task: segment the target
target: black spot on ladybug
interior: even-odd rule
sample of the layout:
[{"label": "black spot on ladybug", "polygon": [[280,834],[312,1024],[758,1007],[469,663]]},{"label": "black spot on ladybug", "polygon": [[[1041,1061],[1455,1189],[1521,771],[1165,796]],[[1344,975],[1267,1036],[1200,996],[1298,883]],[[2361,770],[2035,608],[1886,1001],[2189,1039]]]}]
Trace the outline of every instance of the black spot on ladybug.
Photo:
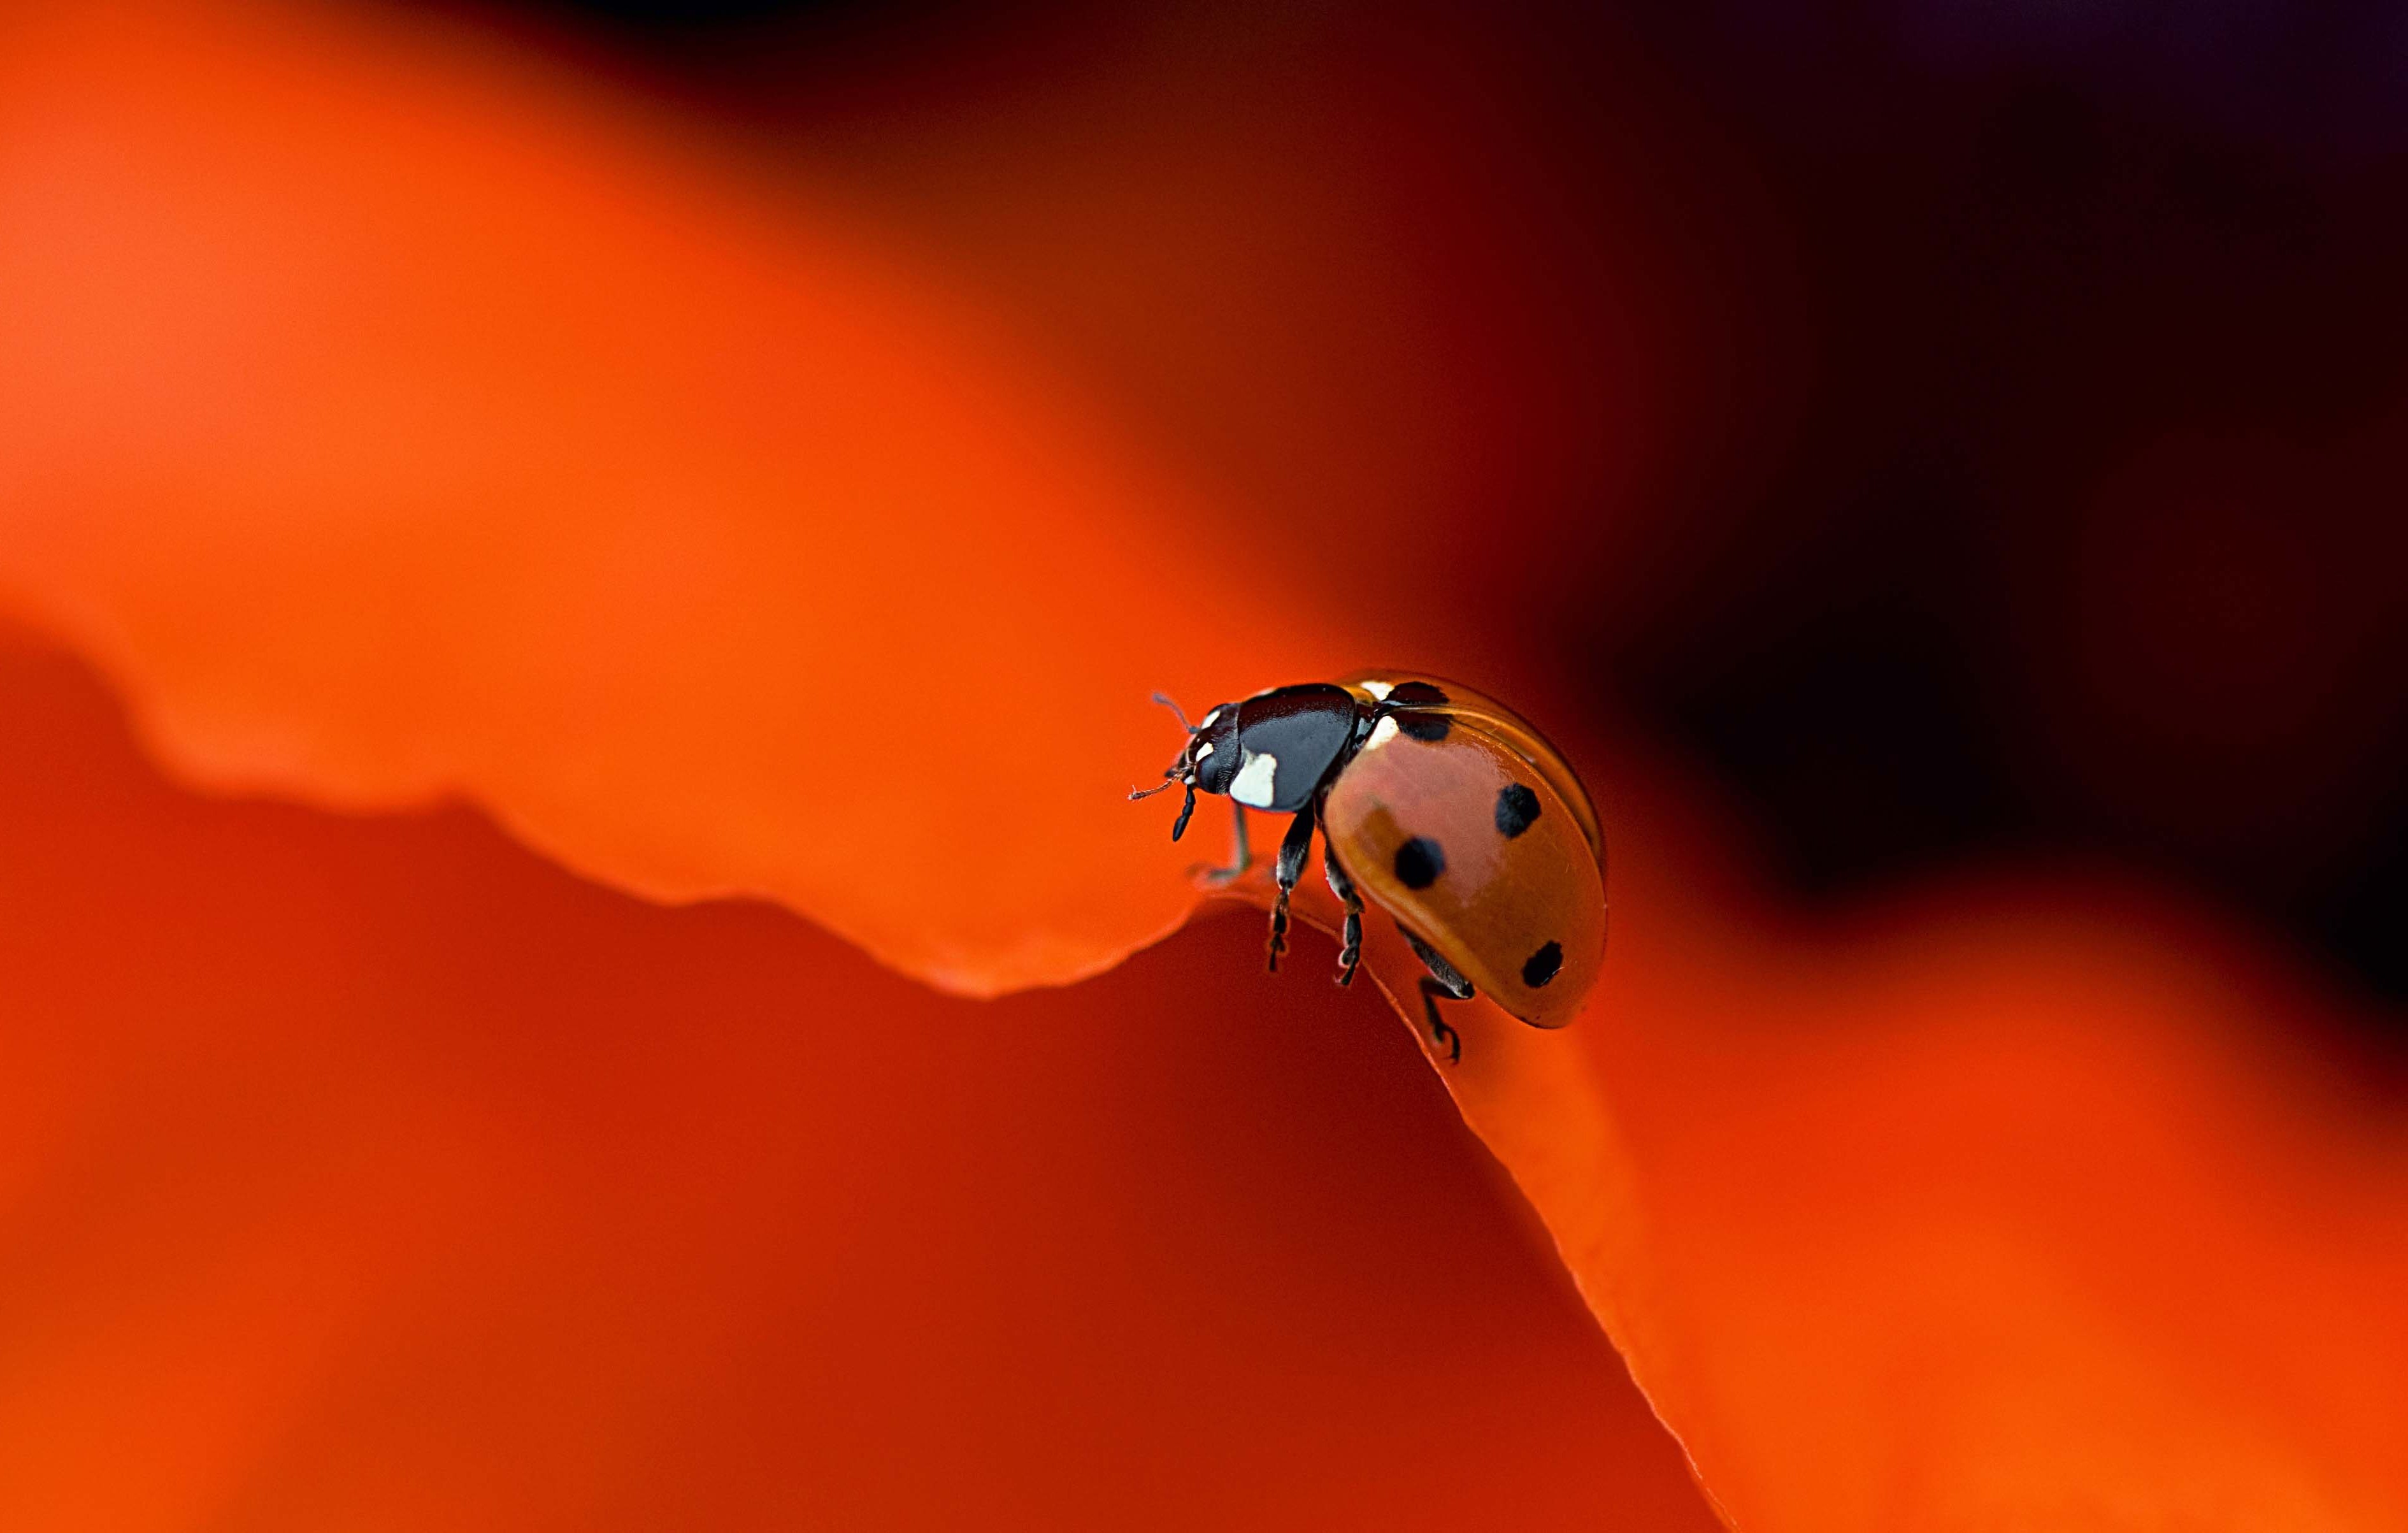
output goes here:
[{"label": "black spot on ladybug", "polygon": [[1557,976],[1562,965],[1562,949],[1557,941],[1550,940],[1533,953],[1522,967],[1524,984],[1532,989],[1542,988]]},{"label": "black spot on ladybug", "polygon": [[[1429,682],[1415,681],[1397,684],[1384,699],[1391,708],[1400,709],[1438,707],[1449,702],[1448,696],[1440,688]],[[1446,739],[1453,726],[1453,721],[1445,716],[1405,712],[1396,715],[1396,723],[1402,733],[1419,741],[1433,743]]]},{"label": "black spot on ladybug", "polygon": [[1439,843],[1426,838],[1414,837],[1398,848],[1395,859],[1395,872],[1399,881],[1409,889],[1417,890],[1427,888],[1445,869],[1445,857]]},{"label": "black spot on ladybug", "polygon": [[1531,787],[1516,782],[1510,783],[1500,790],[1495,809],[1495,823],[1499,833],[1510,839],[1520,836],[1539,818],[1541,810],[1541,801]]}]

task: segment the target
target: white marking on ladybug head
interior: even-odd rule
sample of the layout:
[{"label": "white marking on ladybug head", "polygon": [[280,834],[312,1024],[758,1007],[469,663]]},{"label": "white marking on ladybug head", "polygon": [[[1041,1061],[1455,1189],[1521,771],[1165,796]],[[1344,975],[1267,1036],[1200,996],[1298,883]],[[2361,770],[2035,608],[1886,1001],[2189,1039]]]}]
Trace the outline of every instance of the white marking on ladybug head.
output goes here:
[{"label": "white marking on ladybug head", "polygon": [[1362,689],[1378,701],[1385,701],[1394,689],[1394,683],[1382,681],[1369,681],[1362,683]]},{"label": "white marking on ladybug head", "polygon": [[1378,721],[1362,748],[1367,751],[1383,745],[1397,737],[1400,731],[1397,720],[1393,717],[1383,717]]},{"label": "white marking on ladybug head", "polygon": [[1275,778],[1278,766],[1277,756],[1268,752],[1249,751],[1242,752],[1240,767],[1228,791],[1230,798],[1248,807],[1267,809],[1276,799]]},{"label": "white marking on ladybug head", "polygon": [[1197,762],[1200,763],[1213,753],[1215,747],[1212,742],[1207,741],[1200,746],[1194,758]]},{"label": "white marking on ladybug head", "polygon": [[1214,724],[1221,711],[1221,708],[1216,706],[1206,713],[1196,726],[1199,732],[1211,729]]}]

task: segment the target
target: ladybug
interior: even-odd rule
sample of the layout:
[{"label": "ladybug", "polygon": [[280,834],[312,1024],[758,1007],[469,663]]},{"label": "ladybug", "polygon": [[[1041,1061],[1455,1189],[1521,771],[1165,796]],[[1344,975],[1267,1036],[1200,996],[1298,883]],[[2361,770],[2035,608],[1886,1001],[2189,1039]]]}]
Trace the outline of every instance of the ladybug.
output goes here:
[{"label": "ladybug", "polygon": [[1286,944],[1289,901],[1320,828],[1326,881],[1345,910],[1337,983],[1350,984],[1359,961],[1365,899],[1393,918],[1428,972],[1418,983],[1431,1037],[1459,1061],[1461,1036],[1440,1017],[1439,1002],[1486,993],[1512,1015],[1539,1027],[1563,1026],[1575,1016],[1600,967],[1606,930],[1603,845],[1593,805],[1569,764],[1531,725],[1491,699],[1427,678],[1375,672],[1343,681],[1282,686],[1208,709],[1194,724],[1169,697],[1154,695],[1188,732],[1187,744],[1157,786],[1130,793],[1133,800],[1182,786],[1185,793],[1170,838],[1183,836],[1200,793],[1227,795],[1235,812],[1233,865],[1207,876],[1226,881],[1251,867],[1246,810],[1292,815],[1276,856],[1268,965],[1275,972]]}]

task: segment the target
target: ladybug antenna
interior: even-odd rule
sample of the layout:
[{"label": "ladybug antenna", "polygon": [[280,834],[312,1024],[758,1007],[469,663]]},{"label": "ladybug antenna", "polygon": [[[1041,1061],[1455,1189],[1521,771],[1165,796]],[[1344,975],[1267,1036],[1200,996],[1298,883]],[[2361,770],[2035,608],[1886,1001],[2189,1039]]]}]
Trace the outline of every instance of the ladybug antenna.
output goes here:
[{"label": "ladybug antenna", "polygon": [[1176,702],[1160,691],[1153,693],[1154,701],[1170,709],[1183,729],[1190,735],[1196,734],[1196,729],[1188,721],[1182,710]]}]

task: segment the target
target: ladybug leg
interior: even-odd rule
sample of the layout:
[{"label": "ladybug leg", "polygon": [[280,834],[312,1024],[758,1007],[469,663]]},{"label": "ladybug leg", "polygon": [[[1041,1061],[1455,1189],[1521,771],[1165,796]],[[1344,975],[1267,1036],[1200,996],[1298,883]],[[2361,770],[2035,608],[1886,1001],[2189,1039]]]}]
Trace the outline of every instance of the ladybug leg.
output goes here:
[{"label": "ladybug leg", "polygon": [[1461,1036],[1440,1017],[1437,1002],[1441,998],[1460,1000],[1472,998],[1475,988],[1453,966],[1412,931],[1399,924],[1399,928],[1415,953],[1432,972],[1419,982],[1426,1020],[1435,1041],[1450,1046],[1450,1062],[1460,1062]]},{"label": "ladybug leg", "polygon": [[1234,827],[1231,861],[1227,867],[1201,869],[1197,876],[1211,884],[1226,883],[1243,876],[1252,867],[1246,809],[1233,801]]},{"label": "ladybug leg", "polygon": [[1316,807],[1309,803],[1296,814],[1279,848],[1274,873],[1277,893],[1271,917],[1268,968],[1276,973],[1280,954],[1285,951],[1290,895],[1302,875],[1317,820]]},{"label": "ladybug leg", "polygon": [[1325,873],[1331,890],[1342,903],[1345,910],[1337,982],[1341,987],[1351,983],[1361,955],[1363,902],[1337,858],[1334,848],[1325,835],[1323,849]]},{"label": "ladybug leg", "polygon": [[1461,1052],[1461,1036],[1440,1017],[1438,1007],[1439,998],[1458,998],[1437,979],[1426,976],[1418,982],[1427,1024],[1435,1042],[1449,1047],[1449,1063],[1459,1063]]}]

